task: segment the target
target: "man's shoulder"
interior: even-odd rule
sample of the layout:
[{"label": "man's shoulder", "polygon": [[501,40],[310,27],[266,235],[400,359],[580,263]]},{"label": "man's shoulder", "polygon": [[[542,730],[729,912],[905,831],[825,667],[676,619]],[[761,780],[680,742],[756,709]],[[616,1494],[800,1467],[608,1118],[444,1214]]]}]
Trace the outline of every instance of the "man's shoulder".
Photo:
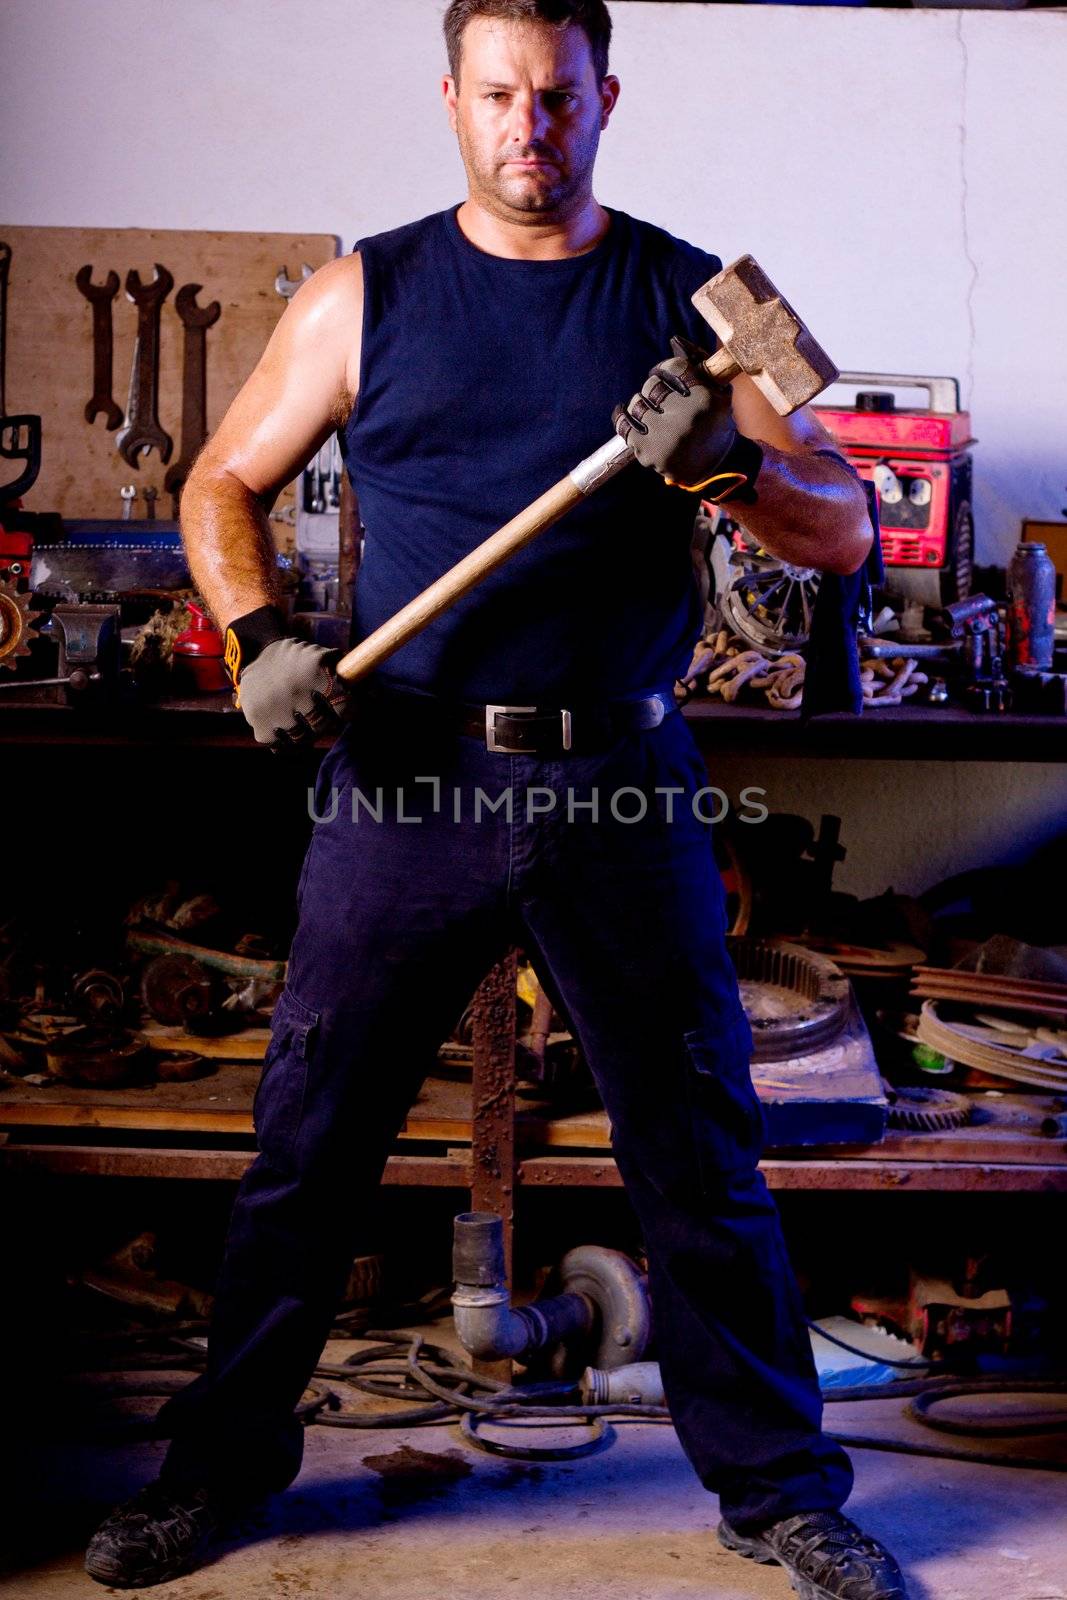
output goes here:
[{"label": "man's shoulder", "polygon": [[391,229],[358,238],[354,248],[362,252],[369,251],[386,258],[396,258],[416,248],[426,240],[439,234],[445,223],[447,212],[439,211]]},{"label": "man's shoulder", "polygon": [[624,213],[619,213],[633,229],[635,241],[649,258],[668,264],[677,263],[687,269],[697,266],[707,269],[705,277],[713,276],[722,267],[721,258],[712,251],[673,234],[663,227],[647,220]]}]

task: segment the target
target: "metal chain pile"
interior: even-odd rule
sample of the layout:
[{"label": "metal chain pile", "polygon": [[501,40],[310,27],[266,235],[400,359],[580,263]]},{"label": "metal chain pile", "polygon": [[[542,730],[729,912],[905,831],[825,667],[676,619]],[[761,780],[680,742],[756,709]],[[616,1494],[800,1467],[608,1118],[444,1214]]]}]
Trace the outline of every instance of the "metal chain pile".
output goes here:
[{"label": "metal chain pile", "polygon": [[879,658],[867,659],[861,666],[861,680],[864,704],[899,705],[903,699],[916,693],[920,686],[929,682],[928,675],[918,670],[917,660],[894,657],[888,660]]},{"label": "metal chain pile", "polygon": [[777,656],[768,655],[747,645],[738,635],[721,628],[717,634],[699,643],[689,668],[682,681],[688,696],[698,691],[732,704],[737,700],[743,689],[762,690],[769,705],[775,709],[787,710],[796,709],[801,703],[805,666],[803,657],[798,652],[787,652]]}]

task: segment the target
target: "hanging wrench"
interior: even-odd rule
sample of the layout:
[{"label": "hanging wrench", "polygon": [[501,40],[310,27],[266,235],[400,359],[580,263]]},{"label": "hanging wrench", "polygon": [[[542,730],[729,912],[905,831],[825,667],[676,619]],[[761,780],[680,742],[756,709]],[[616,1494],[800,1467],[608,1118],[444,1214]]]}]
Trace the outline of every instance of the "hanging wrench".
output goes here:
[{"label": "hanging wrench", "polygon": [[287,300],[291,299],[304,282],[313,275],[313,269],[305,261],[302,265],[302,276],[300,280],[289,279],[287,275],[287,268],[283,265],[276,276],[274,287],[277,293]]},{"label": "hanging wrench", "polygon": [[220,303],[216,301],[203,308],[197,307],[196,298],[202,286],[191,282],[182,286],[177,293],[174,304],[184,329],[183,385],[180,459],[169,467],[164,478],[164,490],[178,498],[196,455],[207,436],[206,407],[206,330],[218,320],[221,313]]},{"label": "hanging wrench", "polygon": [[103,286],[92,284],[92,265],[83,265],[76,275],[75,281],[78,289],[91,305],[93,317],[93,393],[85,408],[85,420],[91,424],[99,414],[105,413],[107,431],[117,429],[123,421],[123,412],[113,398],[113,357],[112,302],[120,287],[120,278],[114,270],[110,270]]},{"label": "hanging wrench", "polygon": [[132,468],[139,469],[139,455],[157,449],[164,464],[169,460],[173,442],[158,421],[158,402],[160,323],[162,305],[174,283],[172,275],[157,262],[153,282],[143,286],[137,269],[131,269],[126,276],[126,295],[138,307],[138,324],[125,426],[116,436],[117,449]]}]

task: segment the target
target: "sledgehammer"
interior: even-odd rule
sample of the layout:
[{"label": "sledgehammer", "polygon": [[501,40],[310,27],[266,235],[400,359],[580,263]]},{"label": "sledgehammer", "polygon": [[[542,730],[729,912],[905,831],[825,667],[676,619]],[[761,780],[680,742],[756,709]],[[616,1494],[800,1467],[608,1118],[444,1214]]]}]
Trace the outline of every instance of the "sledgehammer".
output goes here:
[{"label": "sledgehammer", "polygon": [[[695,292],[691,300],[718,336],[720,347],[703,365],[708,376],[722,384],[745,372],[782,416],[788,415],[813,398],[838,377],[838,370],[750,255],[744,255]],[[350,683],[366,675],[504,562],[631,463],[634,455],[620,437],[615,436],[423,591],[336,663],[336,676]]]}]

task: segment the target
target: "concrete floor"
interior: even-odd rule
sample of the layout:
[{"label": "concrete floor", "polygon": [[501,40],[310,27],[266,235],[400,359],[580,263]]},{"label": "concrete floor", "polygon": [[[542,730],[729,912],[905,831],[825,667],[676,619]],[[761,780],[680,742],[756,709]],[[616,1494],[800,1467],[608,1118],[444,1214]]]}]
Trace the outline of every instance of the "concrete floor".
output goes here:
[{"label": "concrete floor", "polygon": [[[621,1424],[611,1448],[579,1461],[525,1466],[470,1449],[451,1425],[357,1431],[316,1427],[308,1429],[303,1471],[289,1490],[247,1518],[197,1572],[158,1589],[170,1600],[454,1600],[499,1600],[511,1593],[538,1600],[790,1600],[792,1592],[781,1569],[754,1565],[722,1550],[713,1537],[717,1501],[700,1487],[669,1425]],[[866,1449],[855,1451],[856,1485],[848,1512],[892,1547],[906,1570],[913,1600],[1067,1600],[1067,1474],[895,1455]],[[0,1594],[32,1600],[87,1600],[103,1591],[81,1569],[85,1540],[108,1509],[154,1475],[163,1445],[37,1444],[31,1440],[18,1482]],[[828,1427],[931,1441],[933,1434],[900,1418],[900,1401],[829,1407]],[[451,1343],[449,1323],[437,1323],[429,1333],[438,1343]],[[357,1345],[330,1344],[331,1361]],[[366,1395],[367,1406],[380,1412],[391,1403]],[[40,1505],[49,1506],[48,1527],[41,1522]]]}]

